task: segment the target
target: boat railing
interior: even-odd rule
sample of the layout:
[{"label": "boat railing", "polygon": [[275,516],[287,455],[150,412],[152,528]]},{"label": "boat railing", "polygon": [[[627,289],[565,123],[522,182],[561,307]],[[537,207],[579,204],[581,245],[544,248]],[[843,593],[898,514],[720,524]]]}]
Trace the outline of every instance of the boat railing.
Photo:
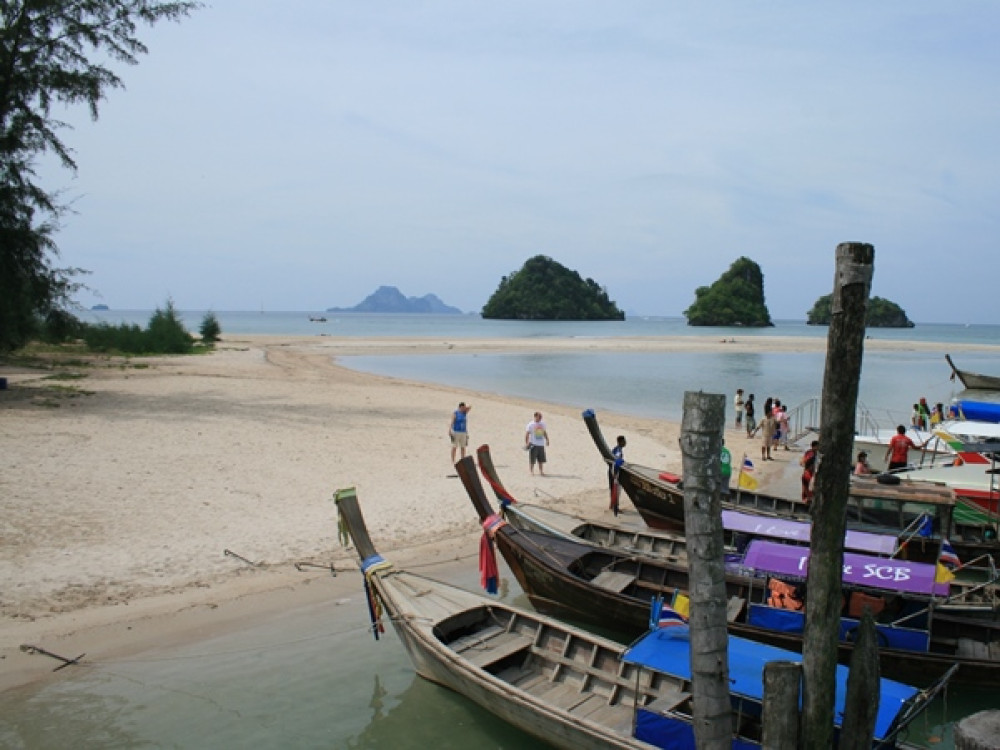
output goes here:
[{"label": "boat railing", "polygon": [[787,415],[789,427],[789,442],[795,442],[812,432],[819,432],[820,402],[819,398],[812,398],[790,409]]},{"label": "boat railing", "polygon": [[906,420],[901,418],[886,410],[887,424],[884,428],[872,411],[863,403],[859,401],[857,406],[855,434],[862,436],[877,439],[884,432],[894,431],[899,424],[904,424],[913,441],[922,446],[916,467],[933,466],[944,455],[948,454],[947,444],[936,434],[932,436],[927,444],[923,445],[928,433],[913,425],[906,425]]}]

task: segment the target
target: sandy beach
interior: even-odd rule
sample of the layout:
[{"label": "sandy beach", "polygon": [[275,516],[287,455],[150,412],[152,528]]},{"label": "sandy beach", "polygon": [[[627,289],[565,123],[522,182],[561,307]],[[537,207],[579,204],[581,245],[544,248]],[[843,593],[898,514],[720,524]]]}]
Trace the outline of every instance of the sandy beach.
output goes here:
[{"label": "sandy beach", "polygon": [[[470,403],[470,447],[489,443],[502,478],[516,497],[585,516],[606,514],[606,476],[577,409],[357,373],[336,365],[336,357],[349,354],[508,351],[525,348],[684,351],[734,346],[710,339],[523,340],[438,340],[244,336],[227,339],[211,355],[124,360],[101,359],[58,369],[83,376],[69,379],[38,370],[2,368],[11,386],[0,394],[0,421],[5,469],[1,476],[0,561],[0,690],[46,677],[54,664],[19,647],[30,643],[68,656],[120,653],[163,638],[193,637],[258,611],[334,596],[357,579],[314,568],[296,569],[297,561],[353,569],[353,554],[339,545],[332,494],[338,488],[356,485],[372,536],[380,550],[404,561],[439,561],[474,556],[478,531],[474,513],[449,461],[448,423],[459,400]],[[600,413],[605,435],[627,434],[629,461],[679,471],[678,423]],[[551,437],[547,477],[530,476],[522,446],[525,426],[535,409],[542,409]],[[782,351],[823,349],[824,340],[767,338],[740,344]],[[779,453],[777,461],[758,468],[763,488],[797,460],[797,453]],[[725,439],[735,458],[760,449],[729,424]],[[921,348],[920,343],[877,342],[888,348]]]}]

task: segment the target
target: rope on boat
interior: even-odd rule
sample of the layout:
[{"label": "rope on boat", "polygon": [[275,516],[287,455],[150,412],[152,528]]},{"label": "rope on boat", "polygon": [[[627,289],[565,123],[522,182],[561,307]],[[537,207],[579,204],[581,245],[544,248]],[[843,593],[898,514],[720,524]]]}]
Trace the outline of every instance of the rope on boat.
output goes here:
[{"label": "rope on boat", "polygon": [[371,631],[376,641],[380,639],[380,635],[386,631],[381,621],[383,610],[382,604],[374,588],[373,577],[375,573],[392,569],[393,565],[377,554],[362,561],[361,569],[364,576],[364,585],[371,623]]}]

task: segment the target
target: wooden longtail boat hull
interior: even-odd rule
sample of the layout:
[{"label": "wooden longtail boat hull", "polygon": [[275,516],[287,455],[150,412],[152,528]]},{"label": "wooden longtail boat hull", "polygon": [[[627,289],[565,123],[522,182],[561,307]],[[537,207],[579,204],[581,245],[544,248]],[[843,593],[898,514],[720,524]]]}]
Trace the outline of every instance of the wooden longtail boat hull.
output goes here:
[{"label": "wooden longtail boat hull", "polygon": [[[676,590],[686,594],[689,575],[685,564],[639,557],[609,550],[598,550],[583,543],[517,529],[508,524],[497,529],[493,540],[533,605],[541,611],[573,619],[634,637],[647,628],[651,599],[660,594],[669,600]],[[974,684],[997,684],[1000,680],[1000,632],[991,621],[961,621],[963,645],[945,636],[931,639],[931,652],[884,648],[879,655],[883,675],[914,684],[924,684],[944,673],[955,661],[962,664],[956,679]],[[749,616],[753,605],[764,605],[767,599],[766,580],[749,576],[726,574],[731,634],[801,652],[802,632],[782,632],[750,623]],[[463,459],[455,466],[481,521],[486,522],[495,514],[479,480],[472,458]],[[840,645],[840,659],[847,660],[853,645],[845,642]],[[963,656],[963,650],[977,652],[977,657]]]},{"label": "wooden longtail boat hull", "polygon": [[[921,512],[929,512],[933,516],[937,539],[948,538],[955,551],[964,562],[986,554],[1000,554],[1000,543],[984,540],[974,529],[956,531],[952,518],[956,502],[955,492],[947,487],[912,481],[902,481],[897,485],[883,485],[874,480],[855,479],[852,483],[847,512],[847,528],[862,530],[884,530],[901,531],[908,528]],[[661,470],[626,462],[619,468],[619,483],[646,524],[654,529],[683,532],[683,483],[663,478]],[[801,501],[760,493],[734,490],[721,502],[724,509],[809,522],[809,506]],[[582,416],[603,460],[610,466],[614,461],[594,414],[589,410]]]},{"label": "wooden longtail boat hull", "polygon": [[[498,717],[556,747],[589,750],[612,748],[640,750],[694,746],[690,643],[687,626],[655,629],[628,647],[552,619],[403,570],[396,570],[378,555],[370,539],[353,489],[337,491],[336,501],[360,558],[367,585],[375,597],[368,602],[377,634],[376,601],[385,608],[418,673],[469,698]],[[794,655],[740,639],[730,639],[729,651],[733,744],[743,748],[760,747],[763,694],[762,675],[765,662],[794,660]],[[875,715],[876,746],[893,747],[900,732],[922,712],[947,682],[947,675],[926,692],[882,678]],[[842,716],[848,675],[846,669],[838,668],[836,716]]]},{"label": "wooden longtail boat hull", "polygon": [[[649,467],[626,462],[619,467],[618,481],[647,524],[654,529],[684,530],[683,483],[665,477],[662,471]],[[723,502],[723,507],[736,510],[743,510],[804,519],[808,519],[808,505],[797,500],[744,491],[731,493]],[[601,431],[594,411],[588,410],[583,413],[583,419],[594,442],[603,459],[609,466],[614,464],[614,458]]]},{"label": "wooden longtail boat hull", "polygon": [[954,364],[950,356],[946,353],[945,357],[953,372],[953,378],[957,377],[966,389],[975,390],[983,390],[1000,391],[1000,376],[984,375],[958,369]]},{"label": "wooden longtail boat hull", "polygon": [[[645,750],[655,747],[631,736],[636,703],[646,711],[661,711],[666,720],[691,724],[690,681],[680,676],[646,670],[623,661],[623,645],[553,619],[411,573],[386,567],[369,539],[353,490],[338,492],[337,501],[367,572],[366,577],[386,610],[417,671],[423,677],[460,693],[509,723],[559,748],[622,748]],[[760,723],[745,722],[744,739],[759,741]]]},{"label": "wooden longtail boat hull", "polygon": [[540,532],[572,538],[599,548],[608,548],[627,553],[677,561],[687,559],[687,547],[685,538],[681,535],[660,531],[647,531],[599,521],[590,521],[572,516],[540,506],[519,502],[506,489],[498,475],[488,445],[482,445],[477,450],[477,460],[484,479],[492,488],[501,504],[504,517],[513,527],[526,531]]}]

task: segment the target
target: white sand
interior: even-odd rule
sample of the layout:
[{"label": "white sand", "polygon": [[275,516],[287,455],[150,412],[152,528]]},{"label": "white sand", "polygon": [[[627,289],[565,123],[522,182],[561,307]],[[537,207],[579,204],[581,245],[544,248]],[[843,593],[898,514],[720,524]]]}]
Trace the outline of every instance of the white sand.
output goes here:
[{"label": "white sand", "polygon": [[[606,471],[576,409],[355,373],[334,365],[334,356],[361,353],[508,351],[516,349],[692,350],[734,346],[786,351],[823,349],[823,340],[767,338],[729,344],[701,338],[588,340],[375,340],[254,336],[227,340],[211,355],[100,363],[79,380],[52,380],[37,372],[5,370],[12,387],[0,393],[0,429],[4,469],[0,478],[0,582],[0,689],[44,674],[53,666],[18,650],[22,643],[77,649],[74,636],[98,626],[109,628],[113,640],[143,624],[162,637],[169,615],[194,609],[206,612],[198,627],[208,627],[219,604],[270,591],[272,607],[287,592],[328,573],[295,570],[295,561],[353,566],[353,555],[338,545],[333,491],[356,485],[372,537],[380,551],[418,557],[456,558],[475,553],[477,525],[474,511],[450,463],[447,427],[458,401],[470,402],[470,449],[487,442],[502,478],[515,497],[593,516],[606,512]],[[600,413],[601,425],[608,439],[627,434],[629,461],[679,471],[678,424]],[[525,426],[535,408],[543,410],[551,438],[547,477],[530,476],[522,446]],[[745,451],[756,457],[758,444],[730,428],[725,436],[735,460]],[[794,453],[759,468],[764,484],[798,457]],[[878,347],[919,349],[921,344],[876,341]],[[251,566],[223,551],[227,549],[261,566]]]}]

